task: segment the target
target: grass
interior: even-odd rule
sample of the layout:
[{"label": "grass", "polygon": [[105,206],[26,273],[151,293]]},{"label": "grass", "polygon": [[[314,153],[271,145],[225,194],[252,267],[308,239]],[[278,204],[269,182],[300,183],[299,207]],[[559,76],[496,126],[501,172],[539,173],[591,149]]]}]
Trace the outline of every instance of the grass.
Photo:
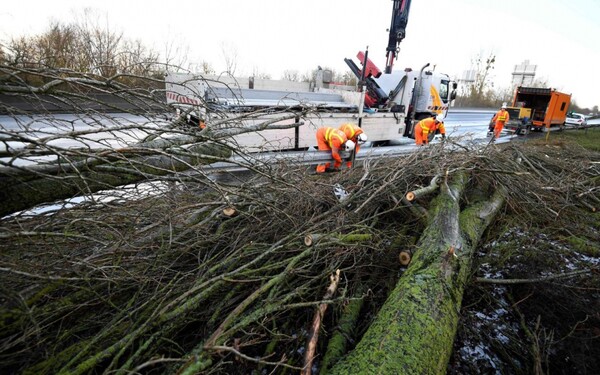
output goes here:
[{"label": "grass", "polygon": [[572,130],[565,131],[561,132],[559,137],[564,140],[576,142],[580,145],[585,148],[593,151],[600,152],[600,127],[592,127],[592,128]]}]

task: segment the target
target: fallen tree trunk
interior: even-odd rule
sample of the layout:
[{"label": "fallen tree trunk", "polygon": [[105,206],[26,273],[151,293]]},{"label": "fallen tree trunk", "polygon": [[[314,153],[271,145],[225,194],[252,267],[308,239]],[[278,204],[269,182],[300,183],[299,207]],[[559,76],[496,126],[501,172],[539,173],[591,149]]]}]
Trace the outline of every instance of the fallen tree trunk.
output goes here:
[{"label": "fallen tree trunk", "polygon": [[164,153],[155,155],[132,157],[111,163],[81,168],[75,172],[48,176],[43,174],[36,177],[13,178],[7,177],[0,178],[0,206],[0,217],[22,210],[30,208],[38,204],[69,198],[84,194],[89,194],[125,185],[148,180],[157,177],[166,176],[175,172],[187,170],[194,166],[211,163],[231,156],[231,149],[221,144],[210,142],[196,144],[188,150],[186,154],[176,155]]},{"label": "fallen tree trunk", "polygon": [[458,322],[463,290],[470,273],[472,253],[482,234],[503,204],[504,194],[498,190],[490,200],[478,203],[461,212],[459,201],[467,179],[463,173],[455,176],[451,185],[442,184],[439,196],[432,202],[430,222],[420,240],[410,266],[401,278],[371,325],[353,352],[331,370],[333,374],[445,374]]}]

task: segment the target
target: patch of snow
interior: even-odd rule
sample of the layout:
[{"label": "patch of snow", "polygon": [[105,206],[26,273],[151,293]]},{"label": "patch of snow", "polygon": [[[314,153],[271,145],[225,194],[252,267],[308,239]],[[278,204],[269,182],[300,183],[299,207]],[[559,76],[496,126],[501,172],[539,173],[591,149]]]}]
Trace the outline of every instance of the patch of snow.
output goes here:
[{"label": "patch of snow", "polygon": [[591,257],[584,254],[579,253],[575,253],[579,261],[590,264],[591,265],[596,266],[600,265],[600,257]]}]

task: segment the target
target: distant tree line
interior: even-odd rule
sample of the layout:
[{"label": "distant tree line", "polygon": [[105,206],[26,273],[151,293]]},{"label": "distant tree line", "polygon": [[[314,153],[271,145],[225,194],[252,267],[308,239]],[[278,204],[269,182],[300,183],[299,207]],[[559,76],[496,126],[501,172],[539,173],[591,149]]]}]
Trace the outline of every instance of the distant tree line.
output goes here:
[{"label": "distant tree line", "polygon": [[[160,78],[164,72],[164,64],[159,63],[159,54],[143,45],[140,40],[131,40],[124,38],[122,33],[111,30],[107,27],[91,21],[91,17],[86,17],[79,22],[67,23],[55,22],[51,23],[47,31],[39,35],[26,37],[17,37],[3,43],[0,53],[0,64],[11,68],[37,71],[54,70],[63,71],[65,76],[78,72],[92,78],[113,78],[120,83],[131,85],[137,84],[137,77],[147,77]],[[33,86],[39,86],[47,83],[43,74],[22,74],[16,79]]]}]

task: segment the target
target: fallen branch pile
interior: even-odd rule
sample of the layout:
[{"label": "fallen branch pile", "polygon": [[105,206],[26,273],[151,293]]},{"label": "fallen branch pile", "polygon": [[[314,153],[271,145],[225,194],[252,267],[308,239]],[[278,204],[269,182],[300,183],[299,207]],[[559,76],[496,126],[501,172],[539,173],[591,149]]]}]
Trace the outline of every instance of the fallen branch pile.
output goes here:
[{"label": "fallen branch pile", "polygon": [[[363,168],[327,176],[309,176],[304,168],[281,165],[227,184],[211,179],[180,180],[161,186],[161,194],[133,200],[102,201],[44,215],[9,217],[2,221],[0,252],[1,318],[0,370],[4,373],[179,373],[247,373],[256,369],[287,371],[350,373],[418,368],[444,373],[456,327],[462,291],[470,276],[470,256],[484,230],[505,207],[520,215],[524,222],[572,222],[582,209],[598,206],[599,155],[575,149],[540,145],[524,147],[508,145],[463,154],[432,147],[405,158],[365,162]],[[426,351],[436,336],[421,336],[422,349],[414,345],[410,360],[399,352],[403,345],[398,336],[436,330],[439,322],[423,314],[424,307],[432,314],[453,311],[434,352]],[[408,249],[414,257],[405,274],[397,255]],[[342,185],[350,195],[340,203],[333,193],[334,184]],[[417,190],[414,200],[407,203],[406,193]],[[415,305],[414,296],[423,297],[424,305]],[[395,325],[391,331],[381,329],[387,325]],[[330,279],[339,269],[339,279]],[[402,320],[422,316],[424,320]]]}]

